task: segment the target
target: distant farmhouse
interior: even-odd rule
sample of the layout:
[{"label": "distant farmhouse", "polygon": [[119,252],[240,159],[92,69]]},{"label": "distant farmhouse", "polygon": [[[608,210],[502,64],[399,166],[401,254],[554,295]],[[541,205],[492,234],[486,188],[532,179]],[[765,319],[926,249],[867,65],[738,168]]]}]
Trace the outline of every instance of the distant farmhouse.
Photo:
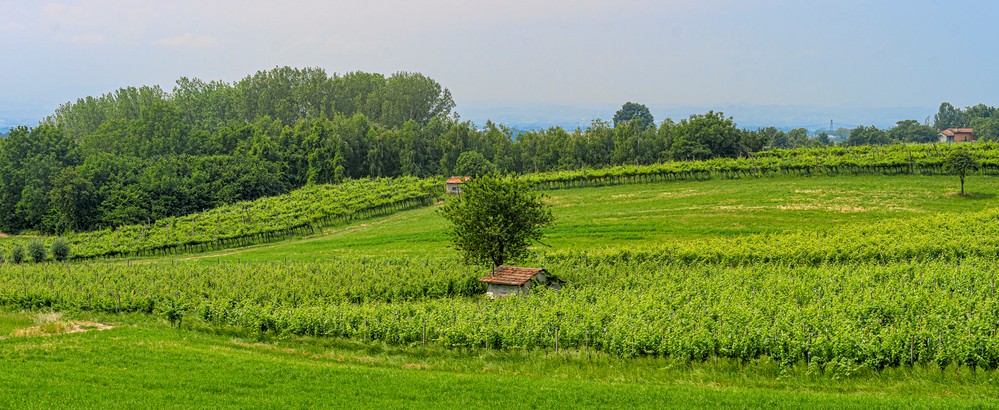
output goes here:
[{"label": "distant farmhouse", "polygon": [[453,176],[447,180],[445,184],[446,189],[446,193],[452,195],[460,195],[462,192],[462,184],[470,180],[472,178],[469,176]]},{"label": "distant farmhouse", "polygon": [[[493,298],[499,298],[509,296],[527,294],[534,285],[549,284],[550,275],[544,269],[509,266],[504,265],[498,267],[489,275],[480,279],[480,281],[488,284],[486,297]],[[551,280],[552,287],[556,289],[560,288],[561,282],[557,280]]]},{"label": "distant farmhouse", "polygon": [[939,132],[939,142],[975,142],[976,138],[972,128],[949,128]]}]

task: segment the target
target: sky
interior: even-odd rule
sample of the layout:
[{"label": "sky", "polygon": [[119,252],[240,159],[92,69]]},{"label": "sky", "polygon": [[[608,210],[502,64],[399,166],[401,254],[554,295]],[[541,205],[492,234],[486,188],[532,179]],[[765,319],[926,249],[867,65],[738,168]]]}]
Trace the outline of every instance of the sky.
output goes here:
[{"label": "sky", "polygon": [[0,123],[51,113],[59,104],[123,87],[158,84],[168,90],[179,77],[232,81],[276,66],[321,67],[330,73],[415,71],[428,75],[450,89],[461,112],[476,116],[530,115],[543,121],[563,115],[586,117],[631,101],[653,106],[653,115],[682,115],[683,107],[709,108],[772,107],[768,112],[818,106],[840,113],[867,109],[893,116],[903,106],[916,115],[931,115],[943,100],[960,107],[982,103],[999,106],[999,83],[996,79],[999,1],[711,0],[580,0],[574,1],[516,0],[493,1],[451,0],[330,1],[320,0],[242,1],[225,0],[86,0],[57,2],[0,0]]}]

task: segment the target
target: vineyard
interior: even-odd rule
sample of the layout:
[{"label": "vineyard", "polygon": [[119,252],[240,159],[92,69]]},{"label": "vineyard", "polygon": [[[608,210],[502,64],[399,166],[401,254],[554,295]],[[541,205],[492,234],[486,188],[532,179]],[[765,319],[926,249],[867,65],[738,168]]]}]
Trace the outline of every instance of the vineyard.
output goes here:
[{"label": "vineyard", "polygon": [[625,357],[652,355],[702,361],[720,357],[749,361],[766,356],[785,365],[831,366],[833,372],[863,366],[873,369],[915,364],[945,366],[953,364],[989,369],[999,367],[999,300],[994,283],[999,267],[977,257],[960,263],[912,262],[888,265],[865,263],[800,267],[771,263],[742,267],[607,261],[594,258],[587,264],[563,263],[549,265],[572,285],[559,292],[542,290],[529,297],[493,301],[480,299],[476,273],[449,261],[349,261],[336,264],[294,265],[110,265],[34,266],[4,269],[0,286],[0,304],[17,308],[156,313],[177,323],[192,316],[212,324],[242,327],[258,332],[378,340],[395,344],[438,344],[448,348],[475,347],[503,349],[591,349]]},{"label": "vineyard", "polygon": [[393,179],[354,180],[334,185],[311,185],[284,195],[233,204],[182,217],[161,219],[148,224],[123,226],[118,228],[66,235],[72,244],[74,258],[115,257],[134,255],[145,256],[208,251],[275,241],[313,233],[319,229],[433,203],[443,190],[434,179],[397,178]]},{"label": "vineyard", "polygon": [[569,283],[560,291],[540,290],[530,296],[493,301],[482,299],[481,269],[465,266],[452,257],[419,258],[358,257],[319,262],[241,263],[224,262],[136,264],[105,262],[3,266],[0,270],[0,305],[18,309],[148,313],[158,315],[178,324],[191,317],[217,326],[233,326],[261,333],[353,338],[405,345],[437,345],[449,348],[477,347],[497,349],[592,350],[624,357],[659,356],[699,362],[720,358],[749,362],[762,358],[844,377],[860,368],[877,370],[907,365],[996,369],[999,365],[999,297],[996,293],[997,211],[985,211],[972,214],[934,215],[816,233],[770,234],[677,243],[632,250],[554,251],[537,254],[533,263],[542,265]]},{"label": "vineyard", "polygon": [[597,169],[528,174],[524,177],[541,188],[556,189],[599,186],[629,183],[727,178],[763,177],[778,175],[898,175],[902,174],[919,175],[936,175],[944,173],[943,166],[944,159],[949,152],[955,149],[967,149],[980,162],[980,173],[987,175],[999,175],[999,143],[990,142],[970,145],[920,144],[903,144],[882,146],[830,147],[764,151],[745,158],[719,158],[701,161],[674,161],[651,165],[635,166],[625,166]]},{"label": "vineyard", "polygon": [[569,250],[549,252],[548,259],[586,263],[591,259],[601,261],[669,263],[706,263],[730,266],[746,266],[763,263],[775,263],[790,266],[808,265],[817,266],[846,263],[899,263],[940,261],[957,263],[968,258],[999,259],[999,209],[973,213],[931,215],[917,218],[893,220],[858,226],[843,226],[823,231],[797,231],[775,234],[762,234],[675,241],[670,243],[630,249]]}]

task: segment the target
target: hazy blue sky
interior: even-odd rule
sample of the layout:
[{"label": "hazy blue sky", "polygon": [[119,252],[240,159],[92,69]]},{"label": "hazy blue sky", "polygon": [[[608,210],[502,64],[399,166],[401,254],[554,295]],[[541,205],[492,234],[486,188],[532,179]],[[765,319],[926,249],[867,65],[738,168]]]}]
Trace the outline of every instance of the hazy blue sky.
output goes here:
[{"label": "hazy blue sky", "polygon": [[348,1],[284,0],[280,1],[178,0],[170,1],[94,0],[43,2],[0,0],[0,113],[40,109],[47,113],[59,104],[83,96],[101,94],[126,85],[160,84],[167,89],[181,76],[232,81],[256,71],[281,66],[320,66],[332,73],[358,70],[379,72],[418,71],[433,77],[450,89],[461,107],[500,104],[619,105],[628,100],[656,106],[772,105],[808,105],[846,107],[934,107],[944,100],[962,106],[978,103],[999,104],[998,1],[816,1],[784,0],[732,1],[548,1],[540,0],[466,1]]}]

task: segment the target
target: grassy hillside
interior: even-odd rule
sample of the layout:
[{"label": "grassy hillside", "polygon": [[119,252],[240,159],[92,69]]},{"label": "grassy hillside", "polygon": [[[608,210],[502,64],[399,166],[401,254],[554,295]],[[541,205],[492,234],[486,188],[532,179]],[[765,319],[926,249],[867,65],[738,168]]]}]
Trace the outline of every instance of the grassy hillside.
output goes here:
[{"label": "grassy hillside", "polygon": [[[844,226],[860,226],[887,220],[904,219],[942,213],[976,212],[999,206],[999,177],[978,177],[969,180],[971,197],[958,197],[959,184],[956,177],[936,176],[843,176],[839,177],[790,177],[732,180],[686,181],[547,191],[547,201],[553,205],[557,224],[544,242],[551,247],[538,246],[540,251],[563,250],[629,249],[659,245],[672,241],[685,241],[793,231],[825,231]],[[202,255],[213,259],[249,261],[287,260],[312,260],[351,255],[377,256],[386,254],[409,256],[438,255],[449,250],[445,221],[432,207],[411,210],[349,226],[335,228],[309,238]]]}]

